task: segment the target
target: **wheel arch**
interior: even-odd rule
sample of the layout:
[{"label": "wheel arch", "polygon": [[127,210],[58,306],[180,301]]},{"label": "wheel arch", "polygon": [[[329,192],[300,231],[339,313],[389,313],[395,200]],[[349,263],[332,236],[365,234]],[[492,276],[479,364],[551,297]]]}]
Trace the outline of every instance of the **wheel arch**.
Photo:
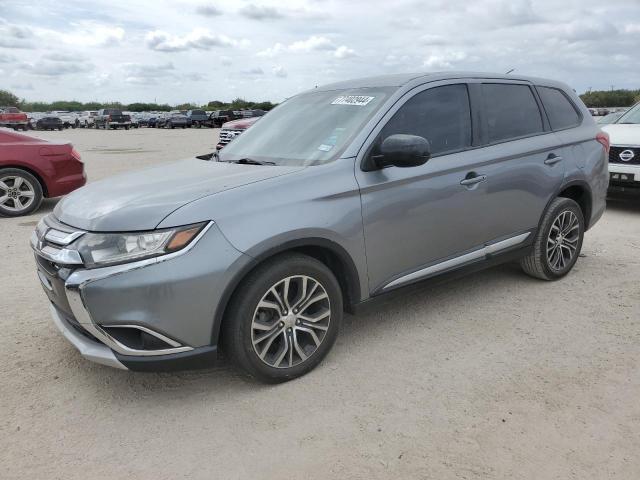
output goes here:
[{"label": "wheel arch", "polygon": [[10,163],[8,164],[4,164],[0,165],[0,170],[5,169],[14,168],[12,169],[17,169],[25,171],[34,176],[39,183],[42,189],[43,193],[43,197],[48,198],[48,188],[46,183],[43,178],[43,176],[37,171],[32,168],[16,163]]},{"label": "wheel arch", "polygon": [[258,255],[253,257],[252,261],[243,267],[227,285],[214,314],[212,337],[212,344],[219,344],[222,323],[231,299],[242,281],[262,263],[278,255],[289,252],[303,253],[321,262],[331,270],[340,285],[344,300],[344,311],[353,312],[355,304],[359,303],[361,293],[358,272],[354,261],[345,249],[335,242],[324,238],[315,237],[288,241],[266,250]]},{"label": "wheel arch", "polygon": [[562,197],[572,199],[579,205],[584,217],[585,226],[585,230],[589,230],[592,211],[592,194],[591,189],[587,182],[582,180],[575,180],[562,185],[562,186],[556,197]]}]

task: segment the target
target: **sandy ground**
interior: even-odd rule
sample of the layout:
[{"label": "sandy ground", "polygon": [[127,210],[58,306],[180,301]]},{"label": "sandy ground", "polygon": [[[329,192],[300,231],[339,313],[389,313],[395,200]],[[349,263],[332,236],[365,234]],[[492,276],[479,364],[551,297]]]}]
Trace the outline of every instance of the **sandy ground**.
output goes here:
[{"label": "sandy ground", "polygon": [[[515,265],[502,266],[436,287],[418,287],[366,314],[346,317],[343,331],[328,358],[308,376],[285,385],[267,386],[250,381],[225,364],[210,370],[172,374],[144,374],[116,370],[86,362],[58,332],[49,318],[47,303],[36,276],[27,240],[37,220],[54,207],[49,200],[37,214],[20,219],[1,219],[0,322],[0,478],[42,479],[177,478],[213,479],[329,478],[350,479],[402,478],[463,479],[490,478],[543,479],[635,479],[640,477],[640,199],[611,201],[603,219],[585,238],[583,254],[570,276],[553,284],[526,278]],[[152,164],[206,152],[216,143],[216,130],[158,131],[152,129],[126,132],[74,131],[39,133],[42,137],[71,139],[83,156],[91,180]]]}]

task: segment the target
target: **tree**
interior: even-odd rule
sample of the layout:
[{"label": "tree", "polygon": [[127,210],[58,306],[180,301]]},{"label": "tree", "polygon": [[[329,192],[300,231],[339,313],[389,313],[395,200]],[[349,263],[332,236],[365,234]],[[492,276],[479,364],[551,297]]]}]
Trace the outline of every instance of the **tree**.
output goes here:
[{"label": "tree", "polygon": [[0,106],[19,106],[20,104],[19,98],[11,92],[4,90],[0,90]]},{"label": "tree", "polygon": [[640,90],[634,90],[618,89],[620,90],[596,91],[590,91],[585,93],[580,96],[584,103],[589,107],[627,107],[632,105],[639,100],[640,94]]}]

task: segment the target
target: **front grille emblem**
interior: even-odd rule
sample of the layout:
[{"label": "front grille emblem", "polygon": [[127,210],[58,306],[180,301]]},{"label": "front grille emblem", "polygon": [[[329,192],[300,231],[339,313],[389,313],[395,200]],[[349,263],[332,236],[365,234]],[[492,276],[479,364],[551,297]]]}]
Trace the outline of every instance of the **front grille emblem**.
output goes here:
[{"label": "front grille emblem", "polygon": [[628,149],[619,153],[619,157],[621,161],[627,162],[631,161],[634,157],[635,155],[633,151]]}]

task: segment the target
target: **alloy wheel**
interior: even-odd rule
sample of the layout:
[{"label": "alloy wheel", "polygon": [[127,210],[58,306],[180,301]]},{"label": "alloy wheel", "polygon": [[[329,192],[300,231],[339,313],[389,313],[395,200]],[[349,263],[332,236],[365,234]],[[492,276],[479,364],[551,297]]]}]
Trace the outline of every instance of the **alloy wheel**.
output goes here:
[{"label": "alloy wheel", "polygon": [[570,264],[576,254],[580,237],[580,224],[578,218],[575,213],[569,210],[565,210],[557,216],[551,226],[547,240],[547,258],[551,269],[557,272],[563,270],[566,266]]},{"label": "alloy wheel", "polygon": [[19,212],[28,209],[35,200],[35,187],[26,179],[20,176],[12,175],[0,177],[0,207],[12,212]]},{"label": "alloy wheel", "polygon": [[294,275],[281,280],[272,286],[263,296],[255,310],[251,325],[251,338],[254,351],[263,363],[276,368],[289,368],[303,363],[316,352],[326,336],[331,318],[331,306],[327,292],[321,283],[312,277],[304,275]]}]

